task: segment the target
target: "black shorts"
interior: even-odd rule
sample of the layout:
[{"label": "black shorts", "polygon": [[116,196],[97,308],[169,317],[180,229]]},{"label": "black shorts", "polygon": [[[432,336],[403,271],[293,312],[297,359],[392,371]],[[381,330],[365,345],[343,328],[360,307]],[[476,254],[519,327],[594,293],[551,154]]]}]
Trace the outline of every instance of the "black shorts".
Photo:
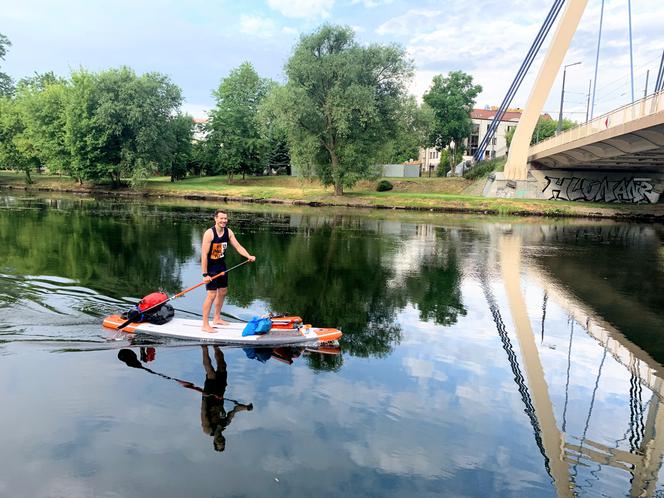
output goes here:
[{"label": "black shorts", "polygon": [[[222,288],[228,288],[228,278],[227,273],[223,275],[213,279],[212,281],[206,284],[206,289],[209,291],[213,291]],[[220,269],[209,271],[209,275],[212,277],[223,271],[225,272],[227,270],[224,268]]]}]

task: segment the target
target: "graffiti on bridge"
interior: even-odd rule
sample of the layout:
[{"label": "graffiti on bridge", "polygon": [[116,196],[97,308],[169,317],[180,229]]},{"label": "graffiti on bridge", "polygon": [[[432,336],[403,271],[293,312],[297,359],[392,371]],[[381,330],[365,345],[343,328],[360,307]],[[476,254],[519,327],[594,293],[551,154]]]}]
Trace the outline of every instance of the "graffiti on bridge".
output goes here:
[{"label": "graffiti on bridge", "polygon": [[573,201],[603,202],[610,203],[614,202],[645,203],[658,203],[660,194],[655,191],[651,178],[624,177],[611,179],[607,177],[595,178],[568,176],[545,176],[546,184],[542,192],[547,199],[555,199]]}]

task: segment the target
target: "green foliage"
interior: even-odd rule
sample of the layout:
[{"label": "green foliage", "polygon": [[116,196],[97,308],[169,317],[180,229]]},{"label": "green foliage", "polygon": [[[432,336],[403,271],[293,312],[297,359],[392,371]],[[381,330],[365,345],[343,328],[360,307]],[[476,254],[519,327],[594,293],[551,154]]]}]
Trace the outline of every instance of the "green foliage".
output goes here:
[{"label": "green foliage", "polygon": [[446,177],[448,172],[450,171],[450,154],[448,149],[443,149],[440,153],[440,159],[439,164],[435,172],[437,177]]},{"label": "green foliage", "polygon": [[261,172],[263,168],[262,160],[266,146],[264,138],[260,134],[258,118],[258,109],[270,86],[269,80],[260,78],[250,63],[245,62],[223,79],[218,89],[213,94],[217,101],[217,106],[211,113],[211,131],[208,141],[217,152],[218,163],[221,171],[229,175],[229,181],[236,174],[256,174]]},{"label": "green foliage", "polygon": [[291,164],[290,149],[288,145],[288,132],[282,120],[279,119],[279,109],[278,100],[281,87],[275,82],[270,82],[269,90],[259,107],[258,114],[258,120],[261,134],[265,141],[265,149],[264,153],[266,170],[268,175],[274,170],[277,174],[282,173],[287,174],[291,173]]},{"label": "green foliage", "polygon": [[122,175],[130,177],[132,185],[140,185],[145,178],[158,170],[158,166],[170,162],[169,129],[172,114],[180,106],[182,99],[180,89],[165,76],[157,73],[148,73],[138,77],[130,68],[123,67],[94,74],[81,70],[73,73],[71,79],[71,92],[67,104],[65,114],[66,142],[72,154],[72,173],[76,178],[97,181],[108,177],[117,186]]},{"label": "green foliage", "polygon": [[[556,135],[558,122],[548,117],[540,116],[537,123],[530,142],[531,146],[532,145]],[[578,125],[577,123],[567,118],[563,118],[562,128],[563,132]],[[506,132],[505,137],[508,148],[511,144],[516,128],[511,128]]]},{"label": "green foliage", "polygon": [[488,177],[492,172],[502,170],[506,159],[504,158],[498,158],[480,161],[470,169],[463,174],[464,178],[474,180]]},{"label": "green foliage", "polygon": [[168,132],[168,142],[170,151],[169,158],[160,172],[170,175],[171,181],[184,179],[192,163],[192,144],[194,125],[193,118],[185,114],[177,114],[169,119]]},{"label": "green foliage", "polygon": [[401,163],[418,158],[421,147],[426,147],[434,125],[434,116],[433,111],[429,105],[423,102],[419,107],[414,97],[410,96],[405,98],[398,116],[396,135],[393,139],[386,142],[378,159],[379,163],[388,164]]},{"label": "green foliage", "polygon": [[423,99],[433,110],[434,118],[434,127],[430,139],[430,145],[435,145],[440,151],[454,139],[455,143],[460,150],[463,139],[471,135],[472,125],[470,114],[476,98],[482,90],[481,85],[474,85],[472,76],[461,71],[451,71],[446,78],[441,75],[434,76],[431,88],[424,94]]},{"label": "green foliage", "polygon": [[[13,83],[12,78],[8,75],[0,71],[0,97],[5,96],[10,96],[13,92]],[[4,60],[7,50],[11,45],[10,40],[4,34],[0,33],[0,61]]]},{"label": "green foliage", "polygon": [[23,133],[25,141],[38,161],[39,167],[46,167],[51,173],[68,173],[71,156],[65,140],[65,116],[64,112],[68,96],[68,84],[64,79],[56,77],[52,72],[40,74],[19,81],[15,97],[15,102],[25,128]]},{"label": "green foliage", "polygon": [[380,192],[385,191],[389,191],[393,189],[393,184],[390,182],[386,180],[382,180],[378,182],[376,187],[376,191]]},{"label": "green foliage", "polygon": [[377,45],[361,46],[356,42],[351,28],[323,24],[317,31],[301,38],[285,68],[288,81],[284,88],[276,91],[275,98],[278,103],[280,118],[287,132],[292,160],[304,176],[317,175],[324,185],[334,185],[335,195],[343,195],[343,189],[351,186],[371,173],[371,165],[375,163],[385,142],[395,137],[398,132],[398,118],[403,107],[406,80],[412,75],[412,63],[406,59],[404,50],[398,47]]},{"label": "green foliage", "polygon": [[9,97],[0,97],[0,166],[6,169],[12,169],[24,172],[26,183],[32,184],[31,171],[40,165],[35,149],[26,135],[26,126],[22,114],[16,101]]}]

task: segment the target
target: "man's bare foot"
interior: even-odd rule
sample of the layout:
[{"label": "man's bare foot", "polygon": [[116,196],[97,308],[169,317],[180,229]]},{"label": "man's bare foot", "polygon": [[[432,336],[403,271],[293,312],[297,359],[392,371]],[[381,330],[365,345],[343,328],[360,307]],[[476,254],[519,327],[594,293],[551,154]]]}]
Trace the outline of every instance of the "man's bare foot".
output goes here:
[{"label": "man's bare foot", "polygon": [[201,330],[205,332],[211,333],[215,333],[216,332],[212,327],[208,325],[207,326],[203,325]]},{"label": "man's bare foot", "polygon": [[230,323],[222,319],[214,319],[213,321],[213,325],[220,325],[222,326],[227,325]]}]

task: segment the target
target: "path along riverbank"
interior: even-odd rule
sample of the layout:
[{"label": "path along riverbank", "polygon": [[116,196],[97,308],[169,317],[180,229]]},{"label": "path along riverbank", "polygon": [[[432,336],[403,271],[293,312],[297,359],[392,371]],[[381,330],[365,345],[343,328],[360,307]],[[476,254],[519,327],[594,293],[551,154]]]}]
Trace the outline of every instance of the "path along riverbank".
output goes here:
[{"label": "path along riverbank", "polygon": [[193,177],[172,183],[168,177],[153,177],[139,188],[113,188],[109,185],[81,185],[67,177],[33,175],[34,184],[27,185],[22,174],[2,172],[0,176],[0,189],[5,190],[66,192],[80,194],[159,198],[175,198],[229,202],[271,203],[312,206],[335,206],[366,209],[383,209],[470,213],[493,215],[513,215],[559,217],[581,217],[623,219],[664,222],[664,203],[646,205],[622,204],[598,204],[592,203],[521,199],[494,199],[482,197],[481,192],[485,180],[474,181],[461,178],[436,178],[388,179],[395,188],[386,192],[376,192],[376,182],[364,181],[349,189],[341,196],[334,196],[331,188],[325,188],[319,182],[284,176],[235,178],[231,182],[226,176],[206,177]]}]

